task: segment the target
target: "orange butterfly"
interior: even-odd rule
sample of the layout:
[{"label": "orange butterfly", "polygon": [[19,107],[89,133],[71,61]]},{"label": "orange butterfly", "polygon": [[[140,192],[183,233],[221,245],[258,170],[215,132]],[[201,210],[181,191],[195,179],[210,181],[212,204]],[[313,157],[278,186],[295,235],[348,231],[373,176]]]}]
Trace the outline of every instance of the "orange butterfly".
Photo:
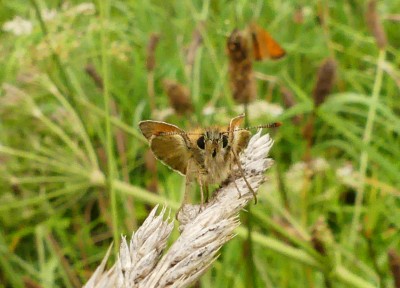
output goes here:
[{"label": "orange butterfly", "polygon": [[279,59],[285,56],[286,52],[272,37],[268,32],[261,27],[254,23],[251,23],[248,28],[252,40],[253,50],[254,59],[258,61],[266,59]]}]

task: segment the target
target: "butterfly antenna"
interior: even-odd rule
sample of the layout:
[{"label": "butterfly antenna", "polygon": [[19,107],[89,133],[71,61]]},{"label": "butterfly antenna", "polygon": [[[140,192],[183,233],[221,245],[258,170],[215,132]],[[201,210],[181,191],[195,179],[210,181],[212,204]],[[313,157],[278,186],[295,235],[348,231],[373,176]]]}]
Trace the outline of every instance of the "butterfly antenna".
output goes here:
[{"label": "butterfly antenna", "polygon": [[238,129],[241,130],[250,130],[254,129],[269,128],[267,129],[272,128],[276,128],[281,126],[283,124],[280,122],[275,122],[271,123],[262,125],[254,126],[243,128]]},{"label": "butterfly antenna", "polygon": [[161,132],[156,135],[158,136],[163,136],[178,135],[183,135],[187,133],[181,132]]},{"label": "butterfly antenna", "polygon": [[200,133],[194,133],[178,132],[161,132],[156,135],[161,136],[179,135],[203,135]]},{"label": "butterfly antenna", "polygon": [[[258,129],[267,128],[267,129],[280,127],[283,124],[280,122],[275,122],[271,123],[262,125],[246,127],[244,128],[240,128],[238,127],[233,130],[235,133],[235,131],[248,130]],[[229,133],[229,131],[225,132],[223,133]]]}]

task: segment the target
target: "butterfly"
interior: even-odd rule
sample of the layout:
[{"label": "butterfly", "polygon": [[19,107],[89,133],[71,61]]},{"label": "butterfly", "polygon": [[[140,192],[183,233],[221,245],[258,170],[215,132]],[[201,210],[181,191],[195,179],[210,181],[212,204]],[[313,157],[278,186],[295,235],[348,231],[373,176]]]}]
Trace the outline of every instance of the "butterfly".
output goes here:
[{"label": "butterfly", "polygon": [[[232,119],[227,127],[219,126],[215,126],[203,129],[199,128],[186,132],[175,125],[160,121],[148,120],[139,122],[139,127],[142,133],[149,142],[150,147],[156,158],[169,167],[186,177],[186,183],[184,199],[181,206],[186,204],[191,184],[196,181],[199,183],[201,194],[201,204],[208,198],[209,191],[208,187],[212,184],[220,184],[231,176],[234,166],[237,165],[242,174],[256,201],[256,195],[247,181],[240,163],[239,156],[242,151],[246,148],[251,135],[249,129],[240,127],[244,119],[244,113]],[[274,123],[257,127],[260,128],[269,127],[278,127],[280,123]]]},{"label": "butterfly", "polygon": [[282,58],[286,53],[284,49],[280,45],[277,41],[275,41],[271,35],[264,29],[255,23],[251,23],[248,27],[249,34],[251,35],[254,59],[258,61],[266,59],[272,59],[274,60]]}]

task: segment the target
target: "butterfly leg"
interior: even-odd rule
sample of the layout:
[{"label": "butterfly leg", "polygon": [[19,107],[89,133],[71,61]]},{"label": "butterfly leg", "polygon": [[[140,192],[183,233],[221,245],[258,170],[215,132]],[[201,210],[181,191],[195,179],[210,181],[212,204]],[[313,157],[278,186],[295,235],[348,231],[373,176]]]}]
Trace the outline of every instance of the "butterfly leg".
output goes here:
[{"label": "butterfly leg", "polygon": [[205,203],[207,203],[209,199],[209,189],[208,185],[206,185],[204,186],[205,198]]},{"label": "butterfly leg", "polygon": [[[236,183],[236,180],[234,176],[232,175],[233,182],[239,195],[239,200],[241,197],[241,193]],[[230,167],[230,171],[233,171],[233,167],[231,166],[233,166],[231,163]]]},{"label": "butterfly leg", "polygon": [[[253,195],[255,203],[256,205],[257,203],[257,196],[255,192],[250,185],[245,176],[244,171],[242,167],[239,159],[236,153],[232,150],[233,156],[234,154],[234,159],[244,180],[250,191]],[[236,183],[235,184],[236,186]]]},{"label": "butterfly leg", "polygon": [[233,178],[233,182],[235,186],[237,191],[238,191],[239,196],[239,200],[241,197],[241,193],[236,183],[236,179]]},{"label": "butterfly leg", "polygon": [[191,187],[193,183],[193,179],[194,180],[192,175],[194,175],[192,169],[191,170],[191,166],[192,168],[190,160],[188,163],[186,179],[185,184],[185,190],[183,198],[180,206],[178,210],[177,211],[175,218],[178,220],[178,215],[181,211],[184,206],[189,202],[189,198]]},{"label": "butterfly leg", "polygon": [[190,190],[192,182],[187,177],[186,179],[185,186],[185,190],[184,194],[183,199],[179,208],[177,211],[175,216],[176,220],[178,220],[178,216],[184,206],[189,202],[188,199],[190,194]]},{"label": "butterfly leg", "polygon": [[200,188],[201,199],[201,203],[199,209],[199,213],[203,210],[205,202],[205,191],[208,199],[208,186],[203,183],[200,178],[201,177],[197,177]]}]

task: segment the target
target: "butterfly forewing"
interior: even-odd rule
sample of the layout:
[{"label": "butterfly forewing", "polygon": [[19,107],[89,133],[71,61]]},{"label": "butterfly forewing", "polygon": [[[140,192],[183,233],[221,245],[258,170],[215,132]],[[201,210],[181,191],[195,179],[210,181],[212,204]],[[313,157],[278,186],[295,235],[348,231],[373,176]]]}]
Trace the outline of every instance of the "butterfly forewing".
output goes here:
[{"label": "butterfly forewing", "polygon": [[145,120],[147,121],[142,121],[139,123],[139,127],[143,135],[149,140],[150,140],[151,136],[159,136],[164,134],[167,133],[185,134],[185,131],[174,125],[170,124],[161,121]]},{"label": "butterfly forewing", "polygon": [[190,158],[189,146],[190,142],[186,135],[185,131],[174,125],[159,121],[148,120],[139,122],[139,127],[144,136],[149,140],[151,150],[158,159],[171,168],[185,175],[186,173],[187,164]]},{"label": "butterfly forewing", "polygon": [[285,56],[286,52],[285,51],[272,37],[268,32],[264,31],[263,30],[264,34],[263,37],[264,37],[268,53],[269,53],[271,59],[279,59],[284,56]]}]

